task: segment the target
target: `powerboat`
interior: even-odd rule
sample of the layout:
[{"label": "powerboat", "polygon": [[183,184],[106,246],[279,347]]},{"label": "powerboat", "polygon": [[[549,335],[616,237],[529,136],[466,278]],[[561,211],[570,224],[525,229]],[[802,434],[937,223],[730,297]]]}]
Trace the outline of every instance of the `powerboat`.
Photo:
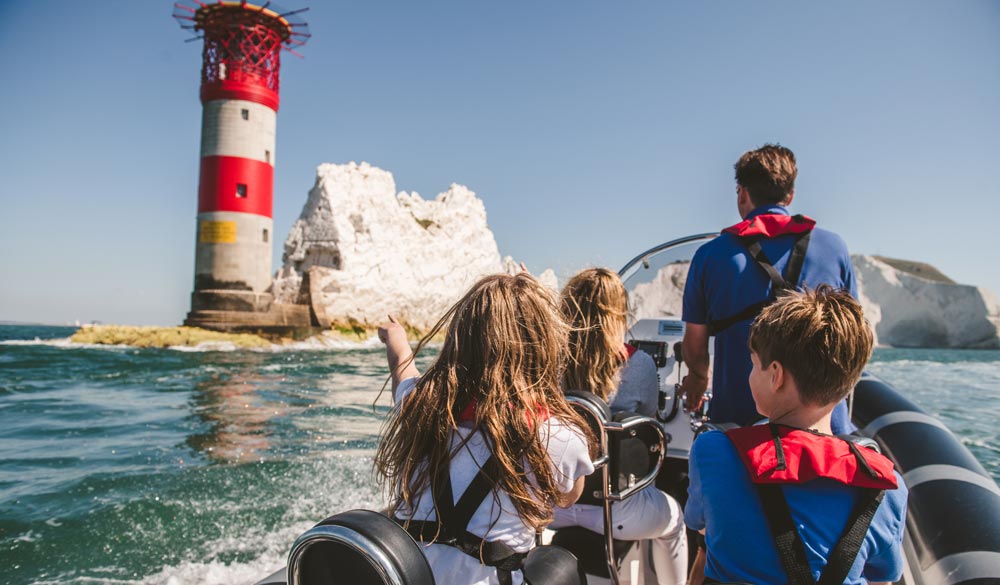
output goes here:
[{"label": "powerboat", "polygon": [[[703,409],[686,413],[678,387],[685,369],[680,344],[685,329],[680,314],[686,272],[696,249],[719,234],[705,233],[669,241],[639,254],[618,271],[629,293],[629,343],[652,356],[659,372],[659,402],[656,417],[613,417],[603,401],[585,393],[571,393],[568,398],[593,426],[601,440],[591,492],[604,508],[605,533],[601,535],[582,529],[547,531],[525,562],[524,577],[528,585],[576,585],[580,584],[649,585],[657,583],[648,542],[621,542],[611,539],[612,503],[627,498],[652,483],[682,502],[686,501],[688,454],[699,433],[712,426]],[[939,421],[877,377],[865,374],[856,386],[850,403],[852,419],[862,440],[871,440],[895,465],[910,493],[903,546],[905,566],[901,585],[1000,585],[1000,488],[963,444]],[[291,548],[287,566],[256,585],[372,584],[403,585],[434,585],[434,579],[416,541],[389,519],[373,511],[356,510],[334,515],[300,536]]]}]

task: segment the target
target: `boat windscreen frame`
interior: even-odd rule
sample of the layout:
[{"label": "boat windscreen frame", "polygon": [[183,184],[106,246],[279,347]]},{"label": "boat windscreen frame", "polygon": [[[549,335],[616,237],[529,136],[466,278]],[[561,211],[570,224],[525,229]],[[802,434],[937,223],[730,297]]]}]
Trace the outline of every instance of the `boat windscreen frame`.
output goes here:
[{"label": "boat windscreen frame", "polygon": [[658,253],[673,247],[685,244],[702,239],[707,241],[718,236],[720,232],[708,232],[684,237],[665,242],[647,250],[636,256],[628,262],[618,272],[619,276],[623,282],[628,279],[626,275],[634,266],[650,256]]}]

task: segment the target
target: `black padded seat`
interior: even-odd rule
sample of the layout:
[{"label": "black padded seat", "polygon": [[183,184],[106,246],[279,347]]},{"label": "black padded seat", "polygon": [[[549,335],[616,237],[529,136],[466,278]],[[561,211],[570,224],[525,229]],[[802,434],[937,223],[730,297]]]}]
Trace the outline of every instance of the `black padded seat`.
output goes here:
[{"label": "black padded seat", "polygon": [[337,514],[326,519],[299,537],[293,546],[288,561],[288,585],[435,585],[433,574],[419,546],[407,532],[386,516],[373,511],[357,509]]},{"label": "black padded seat", "polygon": [[[566,549],[580,559],[580,569],[587,574],[605,578],[609,578],[604,536],[581,527],[571,526],[557,530],[552,540],[552,545]],[[637,542],[614,539],[615,566],[620,565],[621,560]]]},{"label": "black padded seat", "polygon": [[548,545],[535,547],[526,557],[523,568],[523,574],[526,585],[585,585],[587,581],[582,567],[578,561],[577,557],[567,550],[557,546]]}]

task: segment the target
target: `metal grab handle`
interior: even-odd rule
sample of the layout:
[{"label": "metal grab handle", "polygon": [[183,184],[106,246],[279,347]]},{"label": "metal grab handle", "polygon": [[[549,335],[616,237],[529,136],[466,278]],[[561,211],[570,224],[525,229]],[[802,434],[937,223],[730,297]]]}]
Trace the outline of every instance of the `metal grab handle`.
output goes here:
[{"label": "metal grab handle", "polygon": [[668,440],[662,426],[652,418],[640,416],[636,416],[621,422],[611,422],[606,424],[605,428],[608,433],[622,433],[627,435],[636,436],[639,429],[648,428],[655,434],[657,441],[649,447],[650,452],[656,454],[656,461],[651,471],[640,479],[636,479],[634,483],[630,481],[629,486],[619,493],[609,487],[608,499],[615,501],[621,501],[640,491],[654,482],[662,466],[666,451]]}]

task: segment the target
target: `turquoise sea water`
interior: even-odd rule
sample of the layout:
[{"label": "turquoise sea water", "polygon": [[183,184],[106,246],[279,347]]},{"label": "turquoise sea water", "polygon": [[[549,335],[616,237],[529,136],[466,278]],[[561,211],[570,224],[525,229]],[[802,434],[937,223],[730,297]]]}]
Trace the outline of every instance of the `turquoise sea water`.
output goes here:
[{"label": "turquoise sea water", "polygon": [[[371,477],[371,456],[389,397],[372,406],[387,373],[382,348],[375,340],[354,345],[307,343],[272,351],[237,351],[224,347],[196,350],[82,346],[65,341],[73,328],[0,326],[0,539],[0,583],[161,584],[251,583],[280,567],[294,537],[327,515],[354,507],[379,507],[383,500]],[[944,421],[997,480],[1000,476],[1000,351],[963,351],[878,349],[869,369]]]}]

